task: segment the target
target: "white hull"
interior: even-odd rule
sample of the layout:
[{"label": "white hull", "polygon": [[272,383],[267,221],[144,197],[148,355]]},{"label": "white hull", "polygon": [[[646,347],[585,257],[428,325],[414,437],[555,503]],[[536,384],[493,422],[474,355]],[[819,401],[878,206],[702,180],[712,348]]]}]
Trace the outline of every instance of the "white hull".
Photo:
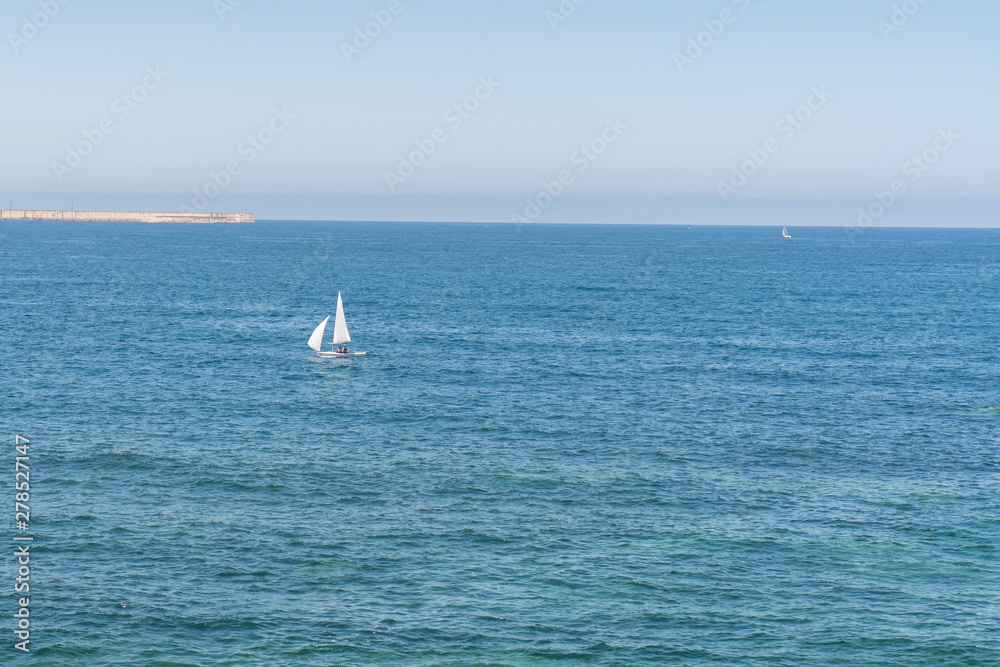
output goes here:
[{"label": "white hull", "polygon": [[366,352],[347,353],[347,354],[332,352],[319,352],[318,356],[322,358],[340,358],[357,357],[361,357],[366,356]]}]

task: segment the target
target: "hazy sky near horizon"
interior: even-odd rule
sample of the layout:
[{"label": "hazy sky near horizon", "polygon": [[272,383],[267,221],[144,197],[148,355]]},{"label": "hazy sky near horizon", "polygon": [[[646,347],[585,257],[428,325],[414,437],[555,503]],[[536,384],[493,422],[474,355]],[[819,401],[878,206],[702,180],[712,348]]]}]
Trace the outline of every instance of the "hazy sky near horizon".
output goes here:
[{"label": "hazy sky near horizon", "polygon": [[[190,193],[235,162],[225,194],[528,196],[567,169],[575,196],[718,198],[718,185],[754,152],[777,147],[733,197],[867,197],[903,176],[907,160],[933,146],[942,129],[957,137],[910,189],[917,197],[997,197],[1000,178],[1000,5],[993,0],[846,0],[820,3],[785,0],[716,0],[711,2],[574,0],[375,1],[153,0],[11,0],[0,9],[4,139],[0,175],[7,191],[33,193]],[[436,129],[445,140],[411,173],[398,171],[399,159],[428,144]],[[391,21],[347,57],[343,51],[374,16]],[[603,134],[615,140],[592,159],[576,151]],[[68,151],[84,142],[98,144],[75,164]],[[479,92],[466,118],[448,110]],[[780,119],[797,111],[808,120],[779,126]],[[385,173],[405,174],[391,191]]]}]

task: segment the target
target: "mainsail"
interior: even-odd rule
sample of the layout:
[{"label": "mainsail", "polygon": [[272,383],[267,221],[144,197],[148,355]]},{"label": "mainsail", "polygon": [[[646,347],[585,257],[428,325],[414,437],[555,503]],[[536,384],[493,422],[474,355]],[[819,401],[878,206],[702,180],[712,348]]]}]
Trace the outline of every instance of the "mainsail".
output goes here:
[{"label": "mainsail", "polygon": [[338,299],[334,332],[333,345],[339,345],[352,342],[350,336],[347,326],[340,292],[338,292]]}]

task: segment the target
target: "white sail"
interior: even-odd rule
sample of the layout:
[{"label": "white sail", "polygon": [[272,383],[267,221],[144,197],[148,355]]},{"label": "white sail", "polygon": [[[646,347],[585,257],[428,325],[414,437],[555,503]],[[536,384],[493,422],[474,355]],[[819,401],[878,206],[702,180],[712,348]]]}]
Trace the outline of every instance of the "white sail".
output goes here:
[{"label": "white sail", "polygon": [[333,345],[339,345],[352,342],[349,333],[344,314],[343,306],[340,292],[338,292],[338,299],[334,332]]},{"label": "white sail", "polygon": [[314,331],[308,342],[309,347],[318,352],[320,351],[322,342],[326,327],[329,321],[330,317],[328,316]]}]

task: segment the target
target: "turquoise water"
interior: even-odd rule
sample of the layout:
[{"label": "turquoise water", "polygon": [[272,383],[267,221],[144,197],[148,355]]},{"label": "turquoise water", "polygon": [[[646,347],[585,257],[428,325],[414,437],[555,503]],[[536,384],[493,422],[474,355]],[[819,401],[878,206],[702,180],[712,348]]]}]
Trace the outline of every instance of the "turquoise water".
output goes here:
[{"label": "turquoise water", "polygon": [[[841,229],[794,229],[786,242],[778,229],[265,223],[249,226],[74,225],[7,222],[0,227],[4,439],[18,432],[31,438],[33,532],[32,655],[15,655],[10,631],[0,654],[24,665],[1000,665],[1000,474],[999,241],[987,231],[869,230],[851,242]],[[334,310],[339,289],[361,360],[320,361],[304,344],[315,325]],[[2,558],[4,628],[12,628],[14,559]]]}]

